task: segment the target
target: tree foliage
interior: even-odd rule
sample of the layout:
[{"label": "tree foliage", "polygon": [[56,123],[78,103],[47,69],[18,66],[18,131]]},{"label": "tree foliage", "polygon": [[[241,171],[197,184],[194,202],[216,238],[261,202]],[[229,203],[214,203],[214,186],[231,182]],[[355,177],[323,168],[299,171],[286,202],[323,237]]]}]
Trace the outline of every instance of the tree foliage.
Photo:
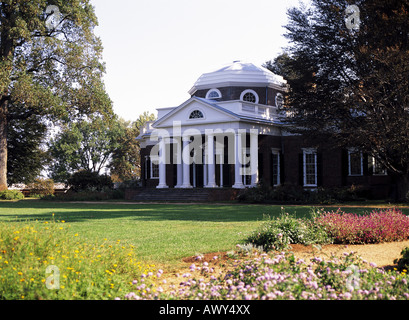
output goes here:
[{"label": "tree foliage", "polygon": [[[302,5],[298,8],[293,8],[288,11],[289,20],[286,35],[290,42],[285,54],[271,64],[287,76],[289,90],[285,112],[291,116],[285,120],[295,132],[305,133],[318,139],[332,139],[334,146],[354,147],[375,157],[399,183],[399,198],[403,198],[409,186],[409,0],[361,0],[352,2],[345,0],[311,0],[311,6]],[[355,28],[349,28],[346,22],[351,16],[346,10],[350,4],[358,5],[360,25],[355,19]]]},{"label": "tree foliage", "polygon": [[[103,114],[112,112],[110,99],[106,93],[102,79],[105,67],[102,61],[102,47],[100,39],[93,32],[97,22],[94,10],[89,0],[6,0],[0,2],[0,189],[5,189],[7,185],[8,135],[10,131],[10,122],[14,120],[25,120],[34,116],[67,122],[74,117],[98,112]],[[44,123],[38,119],[38,123]]]},{"label": "tree foliage", "polygon": [[49,148],[53,161],[51,167],[52,178],[57,181],[64,182],[75,172],[82,170],[99,174],[108,166],[111,160],[113,152],[119,147],[122,131],[116,118],[109,119],[98,117],[93,117],[74,121],[64,125],[59,133],[49,143]]},{"label": "tree foliage", "polygon": [[145,112],[140,115],[136,121],[132,123],[122,120],[120,121],[121,131],[121,135],[118,142],[118,146],[113,153],[112,157],[112,161],[110,166],[111,174],[116,182],[133,181],[137,180],[140,176],[141,171],[140,146],[136,138],[141,132],[147,122],[155,120],[155,116],[149,112]]}]

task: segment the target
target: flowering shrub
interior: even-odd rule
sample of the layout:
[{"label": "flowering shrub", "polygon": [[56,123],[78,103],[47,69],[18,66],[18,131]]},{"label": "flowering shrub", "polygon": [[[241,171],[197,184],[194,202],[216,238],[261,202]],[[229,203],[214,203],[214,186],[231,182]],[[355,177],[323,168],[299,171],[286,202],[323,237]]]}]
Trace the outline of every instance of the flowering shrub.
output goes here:
[{"label": "flowering shrub", "polygon": [[98,299],[112,299],[119,294],[124,294],[132,288],[132,280],[139,276],[153,271],[154,266],[141,263],[137,260],[132,246],[120,244],[120,241],[110,242],[106,239],[97,243],[87,243],[80,240],[80,236],[70,231],[70,226],[62,221],[37,221],[20,223],[4,222],[0,223],[0,300],[33,300],[40,299],[45,300]]},{"label": "flowering shrub", "polygon": [[303,244],[307,245],[312,244],[319,244],[330,243],[331,241],[324,229],[319,226],[312,223],[312,221],[305,219],[298,219],[286,213],[282,213],[278,218],[273,219],[267,218],[258,229],[253,232],[244,242],[263,247],[265,251],[276,250],[280,251],[288,248],[290,244]]},{"label": "flowering shrub", "polygon": [[295,256],[283,253],[272,256],[265,254],[253,259],[241,261],[236,260],[231,267],[231,271],[223,274],[217,274],[212,266],[207,261],[198,266],[191,264],[190,271],[182,275],[182,282],[178,285],[170,285],[166,291],[163,286],[165,281],[158,287],[145,284],[146,277],[142,277],[139,281],[135,281],[135,290],[124,296],[125,299],[147,300],[156,299],[203,300],[350,300],[376,300],[409,299],[408,278],[406,273],[388,272],[360,259],[351,253],[345,253],[342,258],[336,258],[326,261],[318,257],[314,258],[310,264],[300,259],[296,261]]},{"label": "flowering shrub", "polygon": [[339,210],[335,212],[322,212],[313,218],[314,224],[326,230],[329,236],[334,239],[334,243],[343,244],[359,244],[376,243],[396,241],[402,241],[409,238],[409,218],[400,211],[395,209],[390,209],[381,211],[374,211],[367,215],[359,215],[350,213],[346,213]]}]

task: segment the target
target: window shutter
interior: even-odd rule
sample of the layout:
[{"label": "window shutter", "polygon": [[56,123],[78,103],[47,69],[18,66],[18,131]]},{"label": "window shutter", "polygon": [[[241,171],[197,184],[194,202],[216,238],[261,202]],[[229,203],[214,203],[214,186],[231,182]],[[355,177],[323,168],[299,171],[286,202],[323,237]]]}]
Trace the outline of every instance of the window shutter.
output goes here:
[{"label": "window shutter", "polygon": [[323,157],[322,153],[317,153],[317,186],[322,186],[323,182],[323,160],[322,162]]},{"label": "window shutter", "polygon": [[299,169],[298,173],[299,177],[299,185],[303,186],[304,184],[304,160],[303,153],[300,153],[298,157],[299,159]]},{"label": "window shutter", "polygon": [[284,156],[281,152],[279,156],[280,158],[280,183],[282,186],[285,182],[285,171],[284,160]]},{"label": "window shutter", "polygon": [[345,185],[347,184],[347,178],[349,173],[348,164],[348,151],[344,149],[343,149],[341,153],[341,160],[342,180],[342,184]]}]

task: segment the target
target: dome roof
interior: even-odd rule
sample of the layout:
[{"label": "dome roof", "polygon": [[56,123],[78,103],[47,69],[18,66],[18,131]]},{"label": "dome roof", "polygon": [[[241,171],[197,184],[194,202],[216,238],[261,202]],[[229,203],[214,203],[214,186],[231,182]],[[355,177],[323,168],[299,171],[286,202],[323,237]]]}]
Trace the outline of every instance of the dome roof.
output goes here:
[{"label": "dome roof", "polygon": [[198,90],[215,88],[219,87],[234,86],[271,87],[280,88],[287,83],[282,77],[275,74],[269,70],[261,66],[257,66],[251,63],[239,61],[235,61],[213,72],[203,74],[196,82],[189,92],[190,94],[194,94]]}]

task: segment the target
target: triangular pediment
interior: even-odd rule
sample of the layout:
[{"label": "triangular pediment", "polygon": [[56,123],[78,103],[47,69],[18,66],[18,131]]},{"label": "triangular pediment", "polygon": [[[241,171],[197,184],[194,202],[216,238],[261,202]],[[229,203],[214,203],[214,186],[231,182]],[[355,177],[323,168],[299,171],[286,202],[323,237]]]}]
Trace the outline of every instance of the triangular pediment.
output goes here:
[{"label": "triangular pediment", "polygon": [[[236,114],[213,103],[208,102],[203,99],[195,97],[192,97],[181,105],[168,113],[156,121],[153,125],[154,128],[163,128],[172,127],[176,121],[183,126],[196,126],[206,124],[212,124],[239,121],[240,119]],[[192,114],[196,115],[195,117],[191,117]]]}]

